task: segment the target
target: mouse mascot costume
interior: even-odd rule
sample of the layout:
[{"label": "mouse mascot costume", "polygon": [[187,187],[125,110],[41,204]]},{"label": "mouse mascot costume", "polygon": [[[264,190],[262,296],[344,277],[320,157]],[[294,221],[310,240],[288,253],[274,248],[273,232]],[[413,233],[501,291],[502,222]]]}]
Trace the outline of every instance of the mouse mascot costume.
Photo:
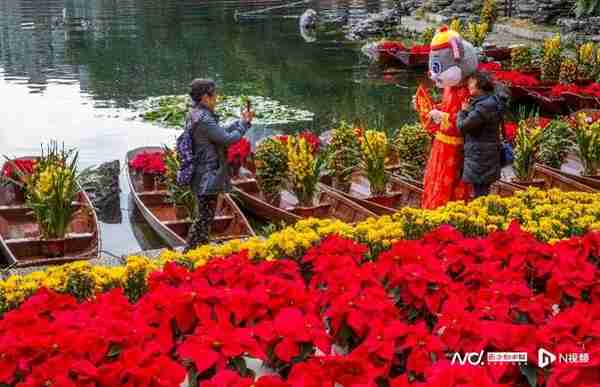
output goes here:
[{"label": "mouse mascot costume", "polygon": [[428,118],[425,129],[434,136],[430,155],[425,172],[422,208],[432,209],[445,205],[448,201],[467,200],[471,197],[472,187],[461,180],[463,164],[463,139],[456,125],[457,116],[461,109],[464,102],[469,99],[469,93],[465,81],[467,77],[475,72],[478,66],[478,58],[475,48],[469,43],[462,39],[458,33],[443,26],[436,33],[432,41],[429,62],[430,77],[438,88],[443,89],[442,99],[440,103],[435,105],[430,105],[432,109],[426,114]]}]

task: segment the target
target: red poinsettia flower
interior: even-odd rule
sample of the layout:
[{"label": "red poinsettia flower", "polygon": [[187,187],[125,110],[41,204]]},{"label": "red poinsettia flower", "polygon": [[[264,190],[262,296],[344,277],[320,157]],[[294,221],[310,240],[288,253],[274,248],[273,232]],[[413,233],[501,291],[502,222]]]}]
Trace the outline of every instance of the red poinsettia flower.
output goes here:
[{"label": "red poinsettia flower", "polygon": [[166,171],[166,166],[164,160],[164,152],[142,152],[137,155],[129,163],[130,167],[136,171],[151,174],[164,174]]},{"label": "red poinsettia flower", "polygon": [[518,124],[514,122],[505,122],[503,126],[503,138],[507,141],[511,143],[513,143],[518,129]]},{"label": "red poinsettia flower", "polygon": [[289,363],[292,359],[300,354],[300,346],[303,344],[309,344],[314,345],[324,353],[328,354],[331,350],[331,338],[327,335],[323,325],[317,316],[311,315],[306,315],[300,310],[296,308],[284,308],[278,314],[273,321],[264,321],[255,327],[255,332],[261,342],[265,343],[265,348],[273,346],[273,352],[279,360]]},{"label": "red poinsettia flower", "polygon": [[582,92],[581,88],[578,86],[574,84],[567,84],[559,83],[552,87],[552,88],[549,93],[550,95],[554,97],[558,97],[562,96],[563,93],[567,92],[575,94],[581,94]]},{"label": "red poinsettia flower", "polygon": [[600,98],[600,83],[591,83],[591,84],[584,88],[582,91],[583,94],[593,96],[599,98]]},{"label": "red poinsettia flower", "polygon": [[215,366],[218,371],[223,370],[227,362],[232,359],[240,356],[249,354],[257,358],[264,358],[264,354],[260,349],[250,330],[246,328],[238,328],[231,325],[227,320],[223,321],[217,321],[212,320],[203,322],[196,330],[195,334],[189,337],[178,347],[177,352],[182,358],[194,361],[194,363],[199,374]]},{"label": "red poinsettia flower", "polygon": [[237,166],[241,166],[243,162],[247,159],[251,152],[251,145],[249,141],[245,138],[241,138],[239,141],[233,144],[228,147],[227,156],[227,162],[231,165]]},{"label": "red poinsettia flower", "polygon": [[498,80],[506,83],[510,85],[521,86],[527,86],[531,87],[540,85],[540,81],[536,78],[532,76],[524,74],[518,71],[494,71],[493,74],[494,78]]},{"label": "red poinsettia flower", "polygon": [[436,361],[443,358],[446,345],[440,340],[439,336],[430,333],[424,322],[421,322],[416,325],[410,327],[408,334],[402,347],[404,349],[410,349],[410,352],[407,363],[407,369],[418,374],[422,374]]},{"label": "red poinsettia flower", "polygon": [[5,162],[1,174],[1,176],[18,180],[20,177],[20,175],[31,175],[33,172],[38,161],[31,159],[19,159]]},{"label": "red poinsettia flower", "polygon": [[486,63],[480,63],[478,67],[478,69],[482,71],[486,71],[492,73],[503,70],[502,69],[502,67],[501,63],[497,62],[490,62]]}]

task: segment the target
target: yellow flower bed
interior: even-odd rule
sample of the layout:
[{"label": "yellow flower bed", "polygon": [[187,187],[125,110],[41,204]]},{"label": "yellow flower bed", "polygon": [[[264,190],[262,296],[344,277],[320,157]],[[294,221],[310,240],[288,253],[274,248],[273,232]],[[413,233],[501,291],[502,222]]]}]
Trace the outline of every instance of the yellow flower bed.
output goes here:
[{"label": "yellow flower bed", "polygon": [[171,251],[165,251],[156,261],[140,256],[129,257],[126,266],[112,268],[93,266],[86,262],[79,262],[51,268],[42,272],[36,272],[23,276],[13,276],[4,281],[0,281],[0,313],[15,307],[42,286],[61,292],[68,292],[80,298],[92,296],[96,292],[121,287],[133,301],[145,291],[145,281],[149,273],[159,269],[168,262],[176,261],[194,268],[202,267],[213,257],[223,257],[246,250],[251,258],[270,260],[282,257],[298,257],[324,237],[335,234],[368,244],[374,254],[401,239],[415,239],[443,224],[450,224],[469,236],[483,235],[499,229],[507,229],[513,220],[519,221],[524,229],[529,231],[541,240],[552,242],[572,236],[600,229],[600,194],[573,192],[568,193],[555,190],[545,191],[531,189],[507,198],[495,196],[484,197],[467,204],[460,202],[451,203],[437,210],[406,208],[391,216],[372,218],[353,226],[344,223],[338,220],[303,220],[266,238],[254,237],[244,241],[236,240],[220,245],[205,245],[184,255]]}]

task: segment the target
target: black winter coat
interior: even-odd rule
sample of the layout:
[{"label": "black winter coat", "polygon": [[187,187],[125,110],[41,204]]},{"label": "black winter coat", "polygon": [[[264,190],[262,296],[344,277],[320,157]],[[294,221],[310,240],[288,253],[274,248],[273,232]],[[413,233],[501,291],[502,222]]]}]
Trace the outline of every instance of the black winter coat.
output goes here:
[{"label": "black winter coat", "polygon": [[227,147],[241,139],[251,125],[237,121],[227,127],[220,127],[219,122],[219,117],[201,104],[194,104],[187,121],[186,126],[191,125],[193,141],[193,149],[195,160],[195,166],[192,181],[192,189],[197,196],[216,194],[230,191],[230,181],[229,168],[226,157]]},{"label": "black winter coat", "polygon": [[503,102],[495,95],[484,95],[473,100],[467,110],[460,111],[457,118],[457,126],[464,137],[464,165],[462,177],[465,182],[476,184],[490,184],[500,179],[501,164],[500,157],[501,151],[500,128],[503,116]]}]

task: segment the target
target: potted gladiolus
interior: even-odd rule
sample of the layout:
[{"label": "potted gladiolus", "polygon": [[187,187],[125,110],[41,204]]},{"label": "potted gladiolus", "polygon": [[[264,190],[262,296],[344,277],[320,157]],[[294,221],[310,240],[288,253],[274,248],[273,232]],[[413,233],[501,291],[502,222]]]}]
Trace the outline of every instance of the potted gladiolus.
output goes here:
[{"label": "potted gladiolus", "polygon": [[78,189],[77,180],[78,176],[77,167],[78,153],[72,150],[65,150],[64,146],[60,149],[57,143],[53,142],[47,146],[46,151],[42,148],[42,153],[31,176],[27,185],[26,201],[39,225],[43,239],[52,242],[44,245],[49,249],[45,253],[49,256],[63,256],[65,251],[65,238],[68,228],[76,209],[72,202],[77,198]]},{"label": "potted gladiolus", "polygon": [[515,174],[514,182],[520,185],[531,186],[538,186],[543,185],[543,181],[533,181],[534,166],[539,152],[543,137],[543,130],[541,126],[537,125],[538,119],[525,119],[520,121],[515,139],[514,157],[513,166]]},{"label": "potted gladiolus", "polygon": [[180,168],[180,161],[176,151],[166,146],[163,146],[164,152],[163,157],[165,165],[165,171],[164,180],[169,194],[168,201],[174,205],[176,210],[176,215],[178,219],[192,218],[196,209],[196,198],[189,186],[182,186],[177,183],[177,174]]},{"label": "potted gladiolus", "polygon": [[361,157],[361,166],[364,170],[367,176],[370,186],[371,195],[373,200],[377,200],[377,197],[383,197],[386,193],[389,176],[385,171],[386,160],[389,154],[390,146],[387,136],[383,131],[371,130],[367,130],[360,139],[361,147],[360,155]]},{"label": "potted gladiolus", "polygon": [[600,121],[594,121],[587,114],[582,112],[577,115],[575,130],[575,136],[577,147],[577,152],[584,168],[583,174],[592,177],[597,177],[600,164]]},{"label": "potted gladiolus", "polygon": [[315,207],[315,196],[317,192],[320,174],[325,162],[325,158],[320,155],[318,151],[318,143],[314,142],[312,137],[300,134],[302,135],[288,137],[287,142],[288,166],[288,181],[299,202],[299,207],[310,208]]}]

